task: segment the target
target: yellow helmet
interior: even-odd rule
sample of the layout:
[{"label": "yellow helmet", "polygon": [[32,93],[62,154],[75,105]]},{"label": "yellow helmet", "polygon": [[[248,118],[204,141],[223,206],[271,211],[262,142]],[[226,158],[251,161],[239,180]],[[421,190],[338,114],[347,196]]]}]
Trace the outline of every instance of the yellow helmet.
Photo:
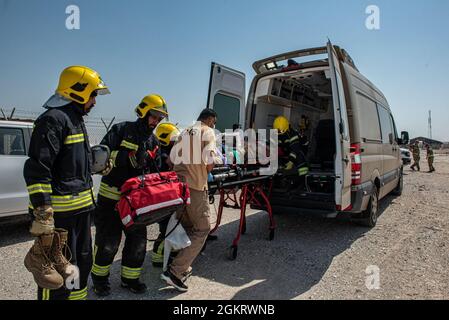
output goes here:
[{"label": "yellow helmet", "polygon": [[151,94],[144,97],[139,105],[136,107],[135,112],[139,118],[145,118],[149,112],[163,118],[168,117],[168,113],[166,103],[163,97],[155,94]]},{"label": "yellow helmet", "polygon": [[274,120],[273,124],[273,128],[279,131],[280,134],[283,134],[288,131],[289,127],[289,122],[287,118],[283,116],[279,116]]},{"label": "yellow helmet", "polygon": [[62,71],[56,91],[57,94],[70,100],[83,104],[87,103],[93,92],[96,91],[99,95],[109,94],[110,92],[97,72],[85,66],[70,66]]},{"label": "yellow helmet", "polygon": [[174,124],[166,122],[160,124],[159,125],[156,129],[155,134],[157,138],[160,142],[162,146],[168,146],[171,142],[176,140],[176,138],[180,135],[180,131],[179,130]]}]

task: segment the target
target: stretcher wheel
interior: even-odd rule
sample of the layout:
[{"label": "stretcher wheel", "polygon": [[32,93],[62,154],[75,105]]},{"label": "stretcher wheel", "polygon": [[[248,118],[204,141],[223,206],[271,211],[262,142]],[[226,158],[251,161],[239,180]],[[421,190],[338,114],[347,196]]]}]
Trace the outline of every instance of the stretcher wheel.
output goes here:
[{"label": "stretcher wheel", "polygon": [[228,259],[232,260],[236,260],[238,252],[238,247],[236,245],[232,245],[228,250]]},{"label": "stretcher wheel", "polygon": [[274,238],[275,231],[276,230],[272,229],[271,228],[269,236],[269,240],[272,241]]}]

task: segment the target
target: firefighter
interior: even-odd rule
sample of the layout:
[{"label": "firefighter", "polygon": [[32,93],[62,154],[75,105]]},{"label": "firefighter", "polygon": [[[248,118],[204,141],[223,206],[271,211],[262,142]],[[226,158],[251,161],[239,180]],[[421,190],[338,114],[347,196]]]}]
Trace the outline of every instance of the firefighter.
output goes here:
[{"label": "firefighter", "polygon": [[[98,205],[95,211],[95,218],[96,232],[92,273],[92,278],[94,286],[94,292],[99,296],[108,296],[111,291],[109,281],[109,276],[112,263],[120,244],[123,231],[126,237],[124,248],[122,252],[121,275],[121,286],[136,294],[146,293],[146,285],[139,280],[142,271],[142,267],[146,254],[147,230],[145,226],[139,226],[129,230],[124,230],[124,226],[115,207],[120,198],[120,187],[129,179],[147,173],[157,172],[160,167],[160,156],[159,143],[153,132],[159,122],[168,116],[165,100],[159,95],[152,94],[145,97],[135,109],[138,119],[133,122],[124,122],[114,125],[100,143],[106,145],[111,149],[111,158],[113,162],[113,168],[109,175],[103,177],[98,196]],[[154,154],[154,158],[150,157],[150,153]]]},{"label": "firefighter", "polygon": [[299,136],[299,140],[300,150],[305,157],[307,157],[309,145],[309,140],[305,133],[305,130],[300,129],[298,136]]},{"label": "firefighter", "polygon": [[[30,211],[33,217],[30,231],[32,235],[37,237],[35,243],[26,256],[24,262],[27,269],[32,272],[38,287],[38,300],[82,300],[87,298],[87,282],[92,263],[91,232],[91,213],[94,208],[94,197],[92,189],[91,166],[91,151],[83,116],[87,115],[96,103],[96,96],[110,93],[97,72],[85,66],[71,66],[62,71],[56,92],[43,106],[47,109],[35,122],[29,148],[29,157],[24,166],[24,176],[30,198]],[[76,265],[77,270],[73,269],[71,264]],[[62,250],[67,256],[62,255]]]},{"label": "firefighter", "polygon": [[300,178],[308,174],[308,166],[304,152],[307,150],[308,140],[304,134],[300,134],[290,126],[288,119],[283,116],[278,116],[273,123],[273,128],[277,130],[279,134],[279,149],[281,165],[281,169],[286,173],[296,173],[295,169]]},{"label": "firefighter", "polygon": [[[166,122],[167,123],[162,123],[156,128],[155,135],[159,141],[161,146],[161,171],[170,171],[173,169],[173,165],[170,159],[170,152],[180,133],[179,129],[174,124]],[[155,241],[152,252],[152,265],[156,267],[163,267],[164,249],[164,239],[169,219],[169,217],[159,223],[159,230],[160,232],[157,240]]]},{"label": "firefighter", "polygon": [[310,121],[308,117],[304,115],[302,115],[300,121],[299,125],[300,131],[302,131],[304,132],[309,129],[310,123]]}]

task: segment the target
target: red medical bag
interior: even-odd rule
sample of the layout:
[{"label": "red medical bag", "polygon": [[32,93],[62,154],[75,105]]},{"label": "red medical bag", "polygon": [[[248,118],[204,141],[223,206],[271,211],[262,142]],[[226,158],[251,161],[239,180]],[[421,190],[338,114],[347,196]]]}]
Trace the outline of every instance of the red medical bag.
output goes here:
[{"label": "red medical bag", "polygon": [[137,225],[149,225],[163,220],[172,214],[178,209],[190,203],[190,194],[189,189],[186,183],[180,181],[175,172],[162,172],[160,173],[148,174],[127,180],[121,188],[121,198],[117,204],[117,208],[122,222],[127,228]]}]

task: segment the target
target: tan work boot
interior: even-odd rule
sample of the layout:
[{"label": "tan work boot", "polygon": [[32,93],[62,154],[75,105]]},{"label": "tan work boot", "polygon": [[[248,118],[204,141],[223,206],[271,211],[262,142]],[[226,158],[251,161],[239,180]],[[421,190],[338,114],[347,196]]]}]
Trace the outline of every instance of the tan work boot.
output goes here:
[{"label": "tan work boot", "polygon": [[38,237],[44,234],[53,234],[55,226],[54,228],[53,208],[49,206],[44,206],[36,208],[33,212],[35,218],[32,223],[30,230],[30,233],[34,236]]},{"label": "tan work boot", "polygon": [[43,235],[37,238],[34,244],[27,254],[24,260],[24,264],[28,271],[32,273],[35,281],[39,287],[47,289],[54,290],[61,288],[64,283],[62,276],[58,273],[49,257],[49,254],[51,250],[53,239],[53,234],[48,235]]},{"label": "tan work boot", "polygon": [[73,271],[73,265],[69,262],[70,256],[68,260],[66,254],[71,255],[70,249],[67,247],[68,233],[65,229],[57,228],[55,230],[52,246],[49,256],[52,261],[57,272],[63,277],[64,281],[70,276]]}]

